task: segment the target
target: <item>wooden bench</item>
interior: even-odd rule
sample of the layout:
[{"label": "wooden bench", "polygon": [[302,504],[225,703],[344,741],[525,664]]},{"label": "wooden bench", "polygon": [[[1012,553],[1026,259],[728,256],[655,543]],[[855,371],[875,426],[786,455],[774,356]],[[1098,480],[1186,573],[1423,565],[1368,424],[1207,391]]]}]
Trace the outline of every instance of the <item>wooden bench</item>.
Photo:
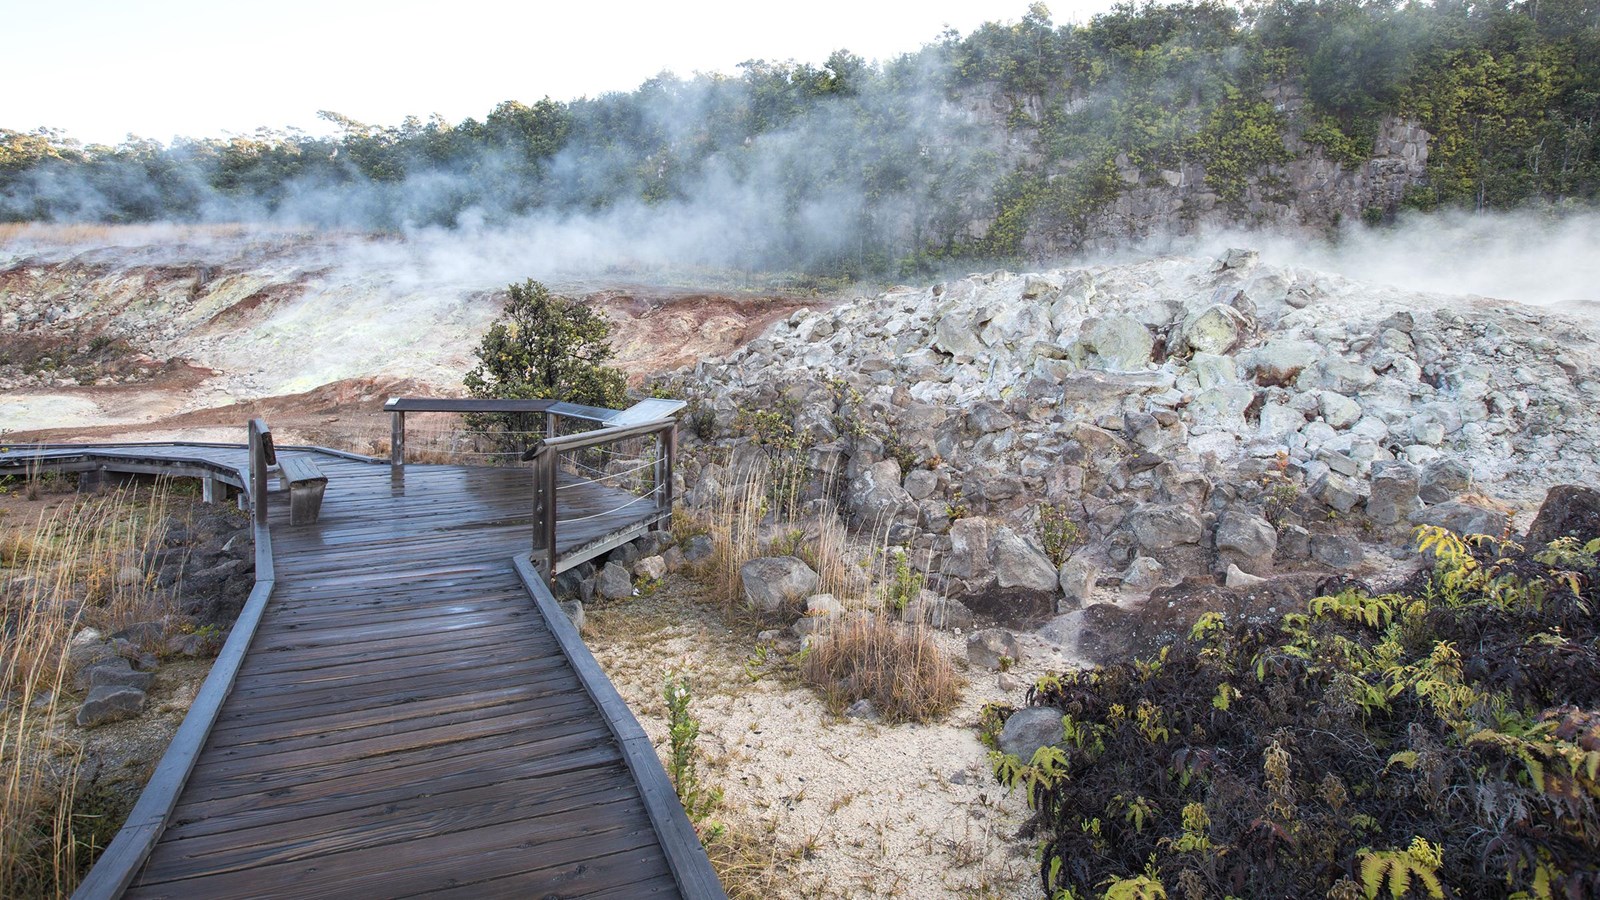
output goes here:
[{"label": "wooden bench", "polygon": [[301,456],[279,456],[278,467],[281,480],[290,493],[290,523],[295,526],[314,524],[318,518],[328,478],[310,458]]}]

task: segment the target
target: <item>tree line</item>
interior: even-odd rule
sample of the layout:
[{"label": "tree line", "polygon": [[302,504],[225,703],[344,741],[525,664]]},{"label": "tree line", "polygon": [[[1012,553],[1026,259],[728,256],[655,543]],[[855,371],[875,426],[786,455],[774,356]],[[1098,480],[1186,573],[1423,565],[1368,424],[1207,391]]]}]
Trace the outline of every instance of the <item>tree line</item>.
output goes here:
[{"label": "tree line", "polygon": [[531,215],[567,217],[712,205],[741,211],[752,237],[741,264],[861,275],[913,271],[941,260],[1018,255],[1032,234],[1070,245],[1121,189],[1114,160],[1160,169],[1199,162],[1218,197],[1237,200],[1246,176],[1285,157],[1282,135],[1292,124],[1261,97],[1266,86],[1294,82],[1309,101],[1296,133],[1349,167],[1365,161],[1384,116],[1411,116],[1432,134],[1427,181],[1405,197],[1407,206],[1489,208],[1590,205],[1600,184],[1600,3],[1595,0],[1435,0],[1274,0],[1254,5],[1189,0],[1168,4],[1122,4],[1084,24],[1056,25],[1040,2],[1015,22],[984,24],[966,36],[950,31],[914,52],[875,64],[841,49],[822,63],[748,61],[734,75],[658,76],[629,91],[570,101],[502,102],[481,119],[408,118],[397,126],[371,125],[328,111],[329,136],[263,128],[250,135],[84,145],[56,129],[0,130],[0,219],[110,222],[256,220],[377,229],[504,222]]}]

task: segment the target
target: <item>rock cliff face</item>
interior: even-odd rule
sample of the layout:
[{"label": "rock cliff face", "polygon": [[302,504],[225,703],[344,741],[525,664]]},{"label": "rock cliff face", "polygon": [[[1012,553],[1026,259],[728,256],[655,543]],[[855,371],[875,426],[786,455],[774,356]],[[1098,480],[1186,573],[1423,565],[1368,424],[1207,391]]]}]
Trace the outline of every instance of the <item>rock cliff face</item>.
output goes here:
[{"label": "rock cliff face", "polygon": [[[1305,139],[1314,119],[1298,84],[1284,82],[1269,85],[1260,95],[1281,118],[1283,161],[1267,162],[1241,174],[1237,198],[1225,199],[1207,179],[1207,170],[1201,162],[1187,162],[1173,169],[1140,167],[1125,154],[1115,157],[1116,182],[1108,197],[1080,219],[1052,227],[1034,216],[1020,247],[1031,259],[1052,259],[1086,250],[1111,250],[1155,238],[1248,228],[1268,228],[1282,233],[1320,235],[1373,215],[1393,216],[1408,189],[1425,183],[1431,135],[1415,121],[1394,117],[1383,118],[1364,161],[1354,165],[1336,160],[1322,147]],[[1041,171],[1048,180],[1080,177],[1077,168],[1094,162],[1073,158],[1049,161],[1042,151],[1045,138],[1036,124],[1045,114],[1038,97],[985,93],[965,96],[944,114],[947,120],[966,126],[962,140],[976,141],[979,134],[992,136],[982,150],[997,159],[1002,170]],[[996,225],[992,203],[981,203],[987,194],[962,198],[961,207],[976,213],[965,225],[965,236],[982,239]],[[945,234],[942,222],[906,222],[906,230],[917,224],[925,234]],[[1076,96],[1068,109],[1093,102],[1093,96]]]},{"label": "rock cliff face", "polygon": [[[1424,181],[1430,135],[1416,123],[1396,118],[1386,118],[1374,143],[1372,158],[1353,170],[1328,157],[1321,149],[1306,143],[1294,129],[1285,136],[1285,146],[1293,157],[1287,162],[1268,165],[1246,177],[1241,199],[1235,205],[1224,202],[1206,184],[1204,167],[1190,164],[1176,170],[1144,171],[1119,158],[1119,172],[1125,187],[1108,208],[1092,218],[1084,245],[1108,249],[1152,237],[1240,227],[1269,227],[1282,231],[1323,232],[1376,211],[1387,215],[1397,208],[1407,189]],[[1063,236],[1035,235],[1030,249],[1041,256],[1062,249]],[[1298,98],[1281,102],[1298,103]]]},{"label": "rock cliff face", "polygon": [[[1395,291],[1320,273],[1263,264],[1253,251],[1234,250],[1219,259],[1168,258],[1127,265],[976,275],[922,289],[900,288],[824,311],[798,312],[737,352],[679,373],[679,385],[697,405],[701,432],[723,446],[760,442],[743,410],[776,411],[802,440],[815,496],[838,495],[860,520],[877,521],[948,592],[1050,589],[1069,604],[1096,583],[1146,592],[1199,576],[1241,585],[1286,568],[1368,572],[1386,564],[1374,550],[1398,551],[1413,524],[1431,522],[1462,530],[1503,531],[1507,511],[1481,494],[1532,505],[1556,482],[1591,483],[1600,472],[1600,349],[1586,324],[1518,304]],[[1041,511],[1067,513],[1083,541],[1045,560]],[[1040,562],[1059,569],[1059,588],[1035,583]]]}]

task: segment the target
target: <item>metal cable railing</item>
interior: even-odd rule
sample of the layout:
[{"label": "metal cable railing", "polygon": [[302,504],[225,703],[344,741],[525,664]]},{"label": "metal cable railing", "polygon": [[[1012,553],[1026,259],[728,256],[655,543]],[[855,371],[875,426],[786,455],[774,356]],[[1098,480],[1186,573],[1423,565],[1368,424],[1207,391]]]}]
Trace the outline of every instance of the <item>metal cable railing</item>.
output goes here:
[{"label": "metal cable railing", "polygon": [[568,518],[557,518],[557,524],[568,524],[597,519],[613,515],[627,508],[658,496],[663,489],[659,486],[645,494],[635,497],[631,500],[609,510],[585,516]]},{"label": "metal cable railing", "polygon": [[[674,416],[684,405],[681,401],[650,399],[622,412],[548,400],[457,400],[395,397],[384,405],[391,416],[390,462],[397,467],[406,464],[407,414],[425,416],[424,424],[434,424],[437,414],[466,416],[466,428],[450,428],[445,439],[422,437],[422,450],[470,459],[526,464],[534,482],[533,560],[548,580],[558,568],[557,529],[614,517],[617,526],[610,531],[584,527],[577,534],[599,536],[581,541],[591,552],[597,543],[612,546],[645,527],[670,527],[676,435]],[[481,423],[503,416],[506,427],[482,428]],[[558,501],[568,506],[568,517],[559,516]],[[525,426],[543,417],[543,430]],[[575,428],[591,429],[562,435],[561,431]]]}]

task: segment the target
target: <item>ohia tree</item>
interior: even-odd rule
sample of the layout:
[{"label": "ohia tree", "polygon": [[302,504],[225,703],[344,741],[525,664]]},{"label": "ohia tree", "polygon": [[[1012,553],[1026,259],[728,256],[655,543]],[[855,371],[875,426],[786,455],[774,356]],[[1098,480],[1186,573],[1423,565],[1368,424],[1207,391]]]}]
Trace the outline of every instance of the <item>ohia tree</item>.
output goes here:
[{"label": "ohia tree", "polygon": [[531,279],[508,286],[507,304],[501,317],[492,324],[475,351],[478,364],[464,376],[464,385],[472,397],[507,399],[555,399],[591,406],[618,408],[625,398],[625,376],[621,371],[606,364],[614,355],[609,343],[610,323],[601,315],[572,299],[551,294],[545,285]]}]

